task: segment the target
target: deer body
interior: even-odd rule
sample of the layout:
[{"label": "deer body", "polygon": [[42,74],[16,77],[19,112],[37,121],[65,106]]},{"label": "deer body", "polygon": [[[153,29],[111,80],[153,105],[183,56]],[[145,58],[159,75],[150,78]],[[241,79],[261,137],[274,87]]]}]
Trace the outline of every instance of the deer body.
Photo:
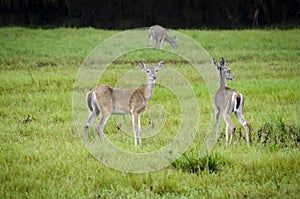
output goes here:
[{"label": "deer body", "polygon": [[149,28],[149,30],[148,34],[150,47],[152,47],[152,42],[154,38],[156,40],[156,44],[155,47],[156,49],[159,43],[160,49],[162,49],[163,43],[165,41],[166,41],[172,46],[174,50],[176,49],[178,45],[177,42],[176,37],[173,38],[169,37],[167,33],[166,34],[166,29],[158,25],[154,25]]},{"label": "deer body", "polygon": [[144,111],[153,93],[158,70],[162,67],[164,61],[162,61],[154,67],[147,68],[145,64],[141,61],[139,64],[140,69],[144,71],[147,77],[146,83],[143,88],[133,89],[120,89],[105,85],[98,86],[93,89],[87,93],[87,102],[90,113],[88,120],[85,126],[84,137],[84,142],[87,142],[88,130],[98,115],[101,113],[101,118],[99,123],[96,129],[100,139],[103,139],[103,129],[107,121],[111,114],[130,114],[132,117],[132,122],[134,131],[135,145],[142,142],[141,137],[140,114]]},{"label": "deer body", "polygon": [[[226,79],[232,80],[235,77],[230,73],[230,69],[226,67],[226,61],[222,58],[220,62],[220,67],[213,59],[213,63],[219,72],[219,79],[220,83],[219,88],[216,93],[214,99],[215,110],[216,116],[216,138],[219,139],[219,118],[221,113],[226,124],[226,146],[229,146],[232,142],[236,127],[232,121],[231,116],[233,112],[235,115],[240,124],[244,127],[246,135],[246,141],[248,145],[250,144],[249,129],[249,124],[245,121],[243,113],[244,105],[244,100],[243,95],[239,92],[233,89],[226,87]],[[229,130],[231,131],[230,140],[229,137]]]}]

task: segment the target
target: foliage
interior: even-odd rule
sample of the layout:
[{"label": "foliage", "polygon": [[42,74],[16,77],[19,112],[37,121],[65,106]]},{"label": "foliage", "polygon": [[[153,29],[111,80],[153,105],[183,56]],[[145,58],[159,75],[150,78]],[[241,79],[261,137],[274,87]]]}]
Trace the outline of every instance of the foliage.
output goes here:
[{"label": "foliage", "polygon": [[[158,23],[170,28],[223,28],[228,29],[258,27],[271,27],[288,28],[299,27],[299,13],[300,3],[296,1],[272,0],[265,1],[251,0],[242,1],[230,0],[219,1],[213,0],[193,0],[189,1],[173,0],[158,1],[154,0],[150,1],[116,0],[103,1],[93,0],[86,1],[80,0],[75,1],[69,0],[45,0],[41,1],[29,0],[19,2],[10,0],[4,0],[0,2],[0,21],[1,25],[15,25],[39,27],[59,27],[63,26],[72,27],[91,27],[115,29],[123,29],[145,27]],[[257,18],[254,17],[256,12]]]},{"label": "foliage", "polygon": [[180,170],[184,172],[197,173],[199,173],[203,171],[207,171],[211,173],[216,172],[226,163],[222,157],[218,153],[206,154],[206,155],[202,157],[197,154],[197,152],[192,152],[190,151],[183,154],[182,157],[173,162],[172,165],[175,168]]},{"label": "foliage", "polygon": [[299,126],[293,126],[285,124],[281,117],[279,120],[265,123],[263,127],[257,131],[257,142],[263,145],[263,146],[285,148],[299,148],[300,142],[300,130]]}]

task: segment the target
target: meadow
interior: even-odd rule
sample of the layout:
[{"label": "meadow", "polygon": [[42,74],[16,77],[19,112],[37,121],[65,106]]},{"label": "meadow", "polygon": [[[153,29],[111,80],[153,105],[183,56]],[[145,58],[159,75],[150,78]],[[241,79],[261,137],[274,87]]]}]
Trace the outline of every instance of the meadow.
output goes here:
[{"label": "meadow", "polygon": [[[143,133],[146,137],[141,146],[135,147],[133,141],[130,116],[112,116],[105,127],[104,133],[118,147],[133,153],[141,153],[155,151],[171,142],[184,119],[180,117],[183,112],[177,93],[162,84],[168,80],[172,83],[177,82],[170,75],[173,69],[185,79],[195,95],[199,124],[192,123],[197,115],[187,114],[190,129],[196,129],[196,133],[192,142],[184,153],[169,165],[151,172],[139,173],[124,172],[106,166],[97,160],[89,147],[83,144],[81,132],[88,116],[88,109],[84,106],[79,108],[86,113],[79,122],[74,111],[74,86],[80,68],[85,59],[96,46],[110,37],[121,32],[86,28],[77,29],[73,28],[35,29],[13,27],[0,29],[0,116],[1,120],[0,147],[0,198],[296,198],[300,193],[300,92],[299,88],[300,82],[300,30],[177,30],[202,45],[209,55],[217,59],[224,57],[236,78],[226,84],[244,93],[245,100],[245,118],[251,124],[252,146],[248,148],[243,138],[243,130],[234,118],[237,130],[233,144],[229,148],[225,148],[224,125],[221,139],[207,154],[203,155],[203,147],[213,120],[212,92],[210,92],[203,76],[185,60],[171,51],[161,51],[157,49],[148,49],[133,51],[116,58],[103,74],[98,83],[122,86],[122,80],[134,80],[138,87],[144,83],[144,74],[137,68],[140,60],[151,65],[164,58],[165,66],[160,71],[153,97],[141,119]],[[89,139],[97,141],[94,126],[90,130]],[[84,95],[79,101],[85,106]],[[187,91],[187,87],[182,87],[182,93]],[[134,76],[129,72],[137,70]],[[89,87],[84,87],[83,95]],[[146,31],[145,43],[148,44]],[[172,49],[165,43],[166,48]]]}]

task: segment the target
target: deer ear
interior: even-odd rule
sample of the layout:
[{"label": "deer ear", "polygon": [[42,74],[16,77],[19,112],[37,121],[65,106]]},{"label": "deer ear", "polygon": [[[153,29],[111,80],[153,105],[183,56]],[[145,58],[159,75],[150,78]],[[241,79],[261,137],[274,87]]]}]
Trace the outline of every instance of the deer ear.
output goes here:
[{"label": "deer ear", "polygon": [[145,71],[146,70],[146,66],[141,60],[139,63],[139,67],[140,69]]},{"label": "deer ear", "polygon": [[222,57],[220,61],[220,65],[223,66],[227,65],[226,64],[226,62],[224,58]]},{"label": "deer ear", "polygon": [[161,68],[163,66],[164,62],[164,60],[161,60],[157,65],[155,69],[157,70]]},{"label": "deer ear", "polygon": [[214,58],[213,58],[212,62],[215,67],[218,67],[218,65]]}]

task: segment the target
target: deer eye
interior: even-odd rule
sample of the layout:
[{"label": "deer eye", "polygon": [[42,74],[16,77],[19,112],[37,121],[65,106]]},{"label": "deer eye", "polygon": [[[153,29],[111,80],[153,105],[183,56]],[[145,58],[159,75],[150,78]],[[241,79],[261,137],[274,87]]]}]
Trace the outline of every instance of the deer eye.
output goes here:
[{"label": "deer eye", "polygon": [[158,69],[155,69],[155,72],[158,72]]},{"label": "deer eye", "polygon": [[150,73],[150,72],[149,68],[146,72],[146,73]]}]

